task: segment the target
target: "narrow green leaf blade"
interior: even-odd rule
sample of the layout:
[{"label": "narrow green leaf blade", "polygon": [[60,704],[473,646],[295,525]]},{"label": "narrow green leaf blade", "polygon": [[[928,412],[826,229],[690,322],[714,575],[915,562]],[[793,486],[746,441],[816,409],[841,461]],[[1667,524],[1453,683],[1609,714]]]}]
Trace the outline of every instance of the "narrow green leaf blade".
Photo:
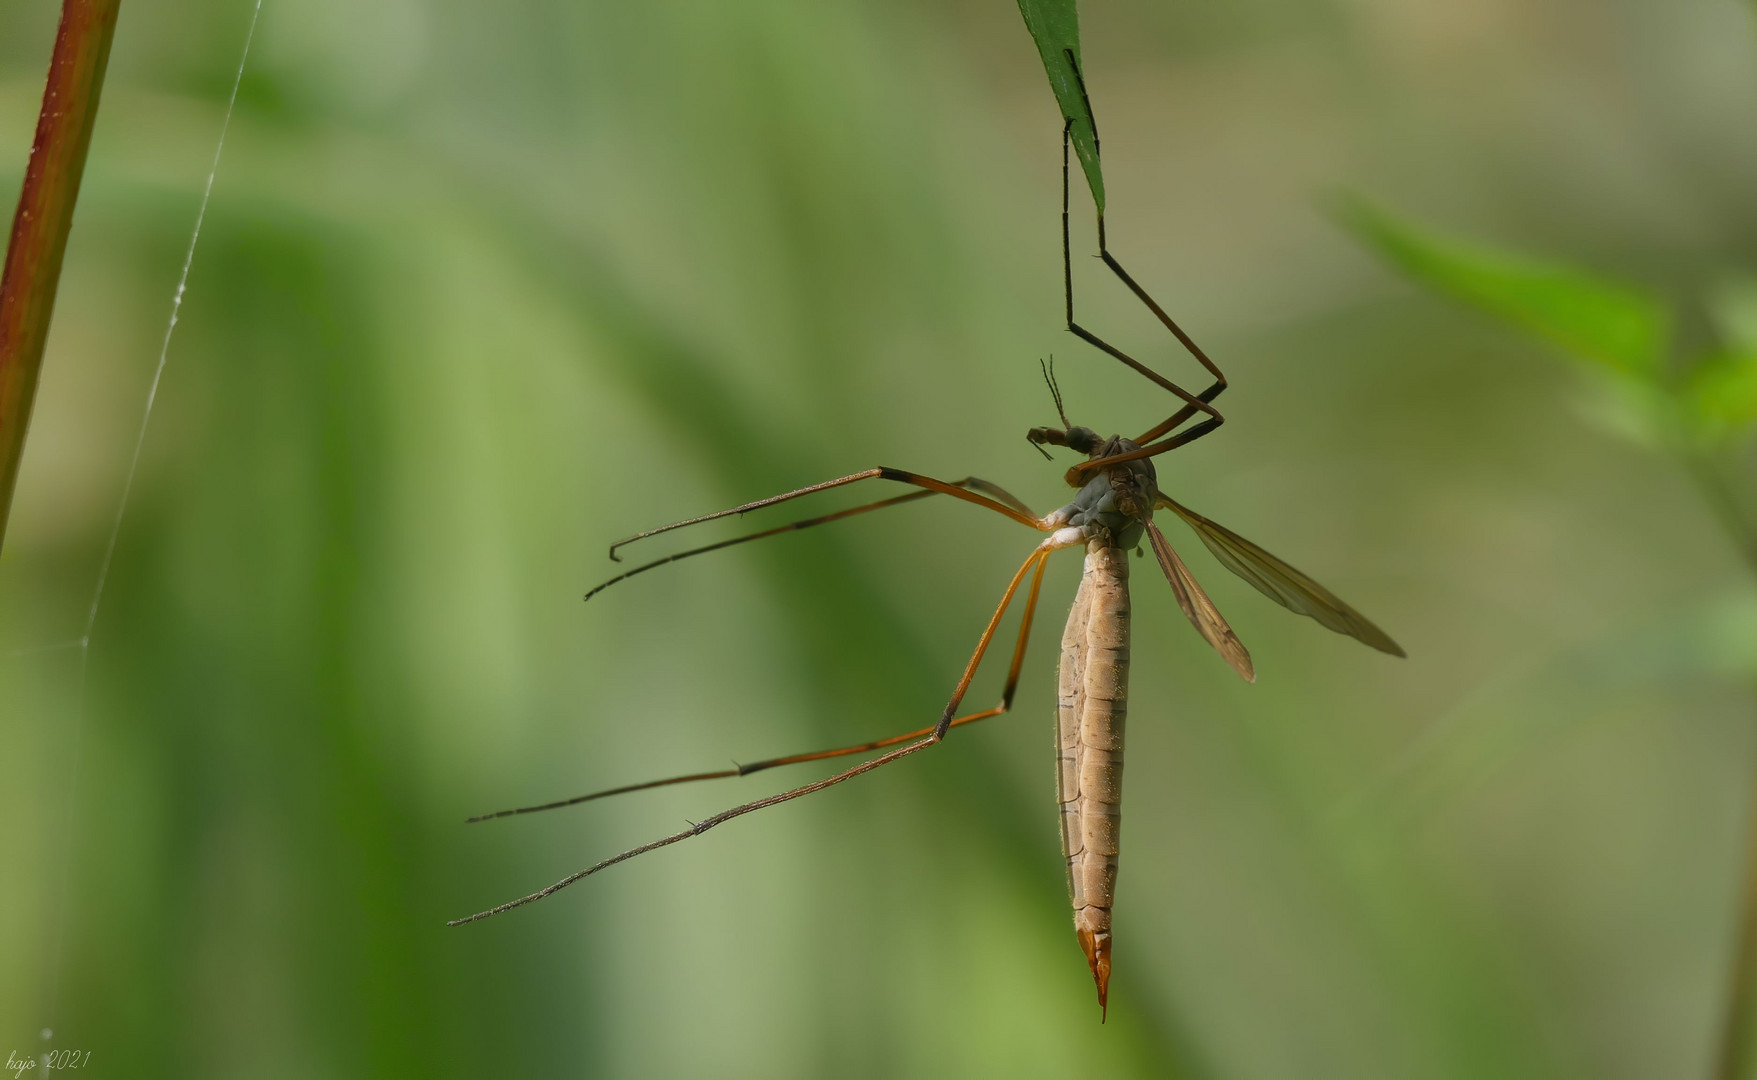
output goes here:
[{"label": "narrow green leaf blade", "polygon": [[1076,0],[1018,0],[1021,13],[1041,55],[1049,81],[1065,121],[1071,121],[1074,148],[1088,182],[1098,212],[1101,216],[1106,205],[1099,158],[1099,142],[1094,118],[1083,83]]},{"label": "narrow green leaf blade", "polygon": [[1556,342],[1573,354],[1624,375],[1650,381],[1659,374],[1670,325],[1669,313],[1661,302],[1641,291],[1572,267],[1539,261],[1424,230],[1355,198],[1342,205],[1339,217],[1355,235],[1410,276],[1443,293],[1472,304],[1508,322]]}]

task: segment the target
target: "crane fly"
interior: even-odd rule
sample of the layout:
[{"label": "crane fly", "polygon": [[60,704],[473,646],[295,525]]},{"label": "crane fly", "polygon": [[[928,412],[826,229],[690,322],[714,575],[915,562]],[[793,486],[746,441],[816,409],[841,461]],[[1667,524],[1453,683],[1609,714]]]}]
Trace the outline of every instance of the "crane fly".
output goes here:
[{"label": "crane fly", "polygon": [[[973,477],[950,481],[881,466],[637,534],[612,544],[610,552],[669,531],[747,513],[836,488],[880,479],[915,487],[911,492],[685,550],[629,569],[590,590],[587,599],[613,584],[685,558],[942,494],[994,512],[1047,535],[1014,573],[938,721],[931,727],[851,746],[773,758],[722,770],[653,780],[469,819],[473,822],[563,807],[649,788],[750,774],[779,766],[885,751],[831,776],[719,812],[688,828],[612,856],[536,892],[447,924],[460,926],[542,899],[620,862],[690,838],[735,818],[823,790],[935,746],[954,728],[1008,713],[1017,688],[1048,558],[1062,548],[1084,549],[1083,574],[1062,639],[1058,688],[1058,797],[1061,807],[1061,838],[1076,934],[1093,976],[1101,1009],[1106,1010],[1111,961],[1111,916],[1120,847],[1121,785],[1130,647],[1129,551],[1146,538],[1181,610],[1204,638],[1245,681],[1256,680],[1251,656],[1155,523],[1154,511],[1167,510],[1187,524],[1221,564],[1283,606],[1393,656],[1405,653],[1388,635],[1321,585],[1260,547],[1160,492],[1152,459],[1218,430],[1225,419],[1212,403],[1229,385],[1217,366],[1109,252],[1098,217],[1099,258],[1197,360],[1213,381],[1194,395],[1086,329],[1075,320],[1068,223],[1068,130],[1063,128],[1062,241],[1066,326],[1075,336],[1142,375],[1182,402],[1171,416],[1134,439],[1100,434],[1069,422],[1051,364],[1043,366],[1061,426],[1031,428],[1026,438],[1049,458],[1048,446],[1064,447],[1087,457],[1064,474],[1077,493],[1069,504],[1040,517],[1019,499],[993,483]],[[1029,578],[1022,618],[1000,702],[991,708],[958,715],[963,700],[1005,614]]]}]

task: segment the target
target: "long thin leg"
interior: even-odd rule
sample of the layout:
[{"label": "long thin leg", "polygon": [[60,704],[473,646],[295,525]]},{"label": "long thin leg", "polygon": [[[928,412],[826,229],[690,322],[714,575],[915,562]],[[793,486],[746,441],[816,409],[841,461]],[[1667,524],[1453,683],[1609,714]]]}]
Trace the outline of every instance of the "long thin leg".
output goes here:
[{"label": "long thin leg", "polygon": [[452,926],[478,921],[545,898],[601,870],[648,852],[697,836],[729,820],[820,791],[928,748],[942,740],[978,666],[992,640],[999,623],[1026,574],[1037,567],[1056,548],[1080,542],[1074,538],[1060,544],[1061,533],[1078,530],[1061,530],[1057,535],[1045,540],[1027,559],[1012,579],[986,628],[940,721],[930,734],[826,778],[720,812],[684,830],[623,852],[570,875],[539,891],[476,914],[447,922]]},{"label": "long thin leg", "polygon": [[[739,515],[796,498],[865,480],[879,478],[905,483],[955,497],[995,511],[1041,531],[1048,531],[1050,527],[1024,509],[1019,501],[1001,493],[1007,501],[1003,502],[921,474],[882,466],[741,505],[733,508],[676,522],[621,539],[610,546],[609,553],[612,561],[620,561],[617,551],[628,544],[676,529],[734,515]],[[999,492],[998,488],[983,482],[983,490]]]},{"label": "long thin leg", "polygon": [[[1143,445],[1156,439],[1187,421],[1197,410],[1189,406],[1184,406],[1165,421],[1139,436],[1134,441]],[[1226,388],[1226,383],[1216,383],[1200,395],[1205,401],[1210,401]],[[1212,424],[1203,431],[1204,435],[1220,425],[1205,421]]]},{"label": "long thin leg", "polygon": [[[1207,413],[1217,426],[1225,419],[1207,400],[1186,390],[1081,326],[1075,319],[1069,219],[1070,180],[1069,157],[1069,129],[1064,125],[1063,166],[1062,236],[1064,272],[1065,317],[1068,331],[1128,366],[1182,400],[1189,416],[1198,411]],[[1194,344],[1147,295],[1105,251],[1101,227],[1101,256],[1173,331],[1180,341],[1193,348]],[[1218,370],[1197,348],[1196,355],[1211,371],[1218,375]]]},{"label": "long thin leg", "polygon": [[1206,420],[1196,426],[1160,442],[1122,453],[1080,463],[1067,469],[1065,477],[1070,486],[1079,487],[1086,481],[1093,470],[1109,467],[1124,462],[1153,457],[1194,441],[1216,429],[1220,425],[1214,420]]},{"label": "long thin leg", "polygon": [[[687,550],[638,566],[601,583],[583,595],[588,600],[610,586],[642,573],[683,559],[791,531],[795,531],[930,497],[940,493],[933,490],[922,490],[816,517],[792,522],[766,530],[733,538]],[[973,476],[952,483],[955,487],[976,489],[988,493],[1035,519],[1034,515],[1024,503],[998,486]]]},{"label": "long thin leg", "polygon": [[[1161,321],[1170,331],[1214,377],[1214,383],[1197,395],[1200,400],[1211,404],[1228,385],[1225,376],[1200,348],[1109,253],[1103,216],[1099,213],[1097,223],[1097,235],[1101,258],[1125,284]],[[1133,441],[1144,445],[1175,429],[1200,410],[1193,404],[1186,404],[1164,422]],[[1095,119],[1078,60],[1070,48],[1065,53],[1093,126],[1094,149],[1099,145]],[[1068,198],[1067,145],[1072,125],[1070,121],[1064,128],[1064,263],[1067,262],[1067,238],[1066,215]],[[1073,309],[1069,298],[1069,318]]]},{"label": "long thin leg", "polygon": [[[1227,380],[1219,368],[1194,341],[1127,272],[1108,250],[1100,233],[1100,258],[1157,317],[1214,378],[1214,382],[1197,396],[1203,402],[1211,404],[1228,386]],[[1186,404],[1163,423],[1150,430],[1134,441],[1146,444],[1175,429],[1198,411],[1196,405]]]},{"label": "long thin leg", "polygon": [[[827,759],[881,749],[930,734],[935,728],[929,727],[905,734],[836,749],[790,755],[743,764],[731,769],[680,776],[628,785],[540,805],[501,811],[469,818],[466,823],[471,823],[565,807],[625,793],[704,780],[745,776],[776,767]],[[1019,680],[1036,609],[1047,560],[1039,560],[1026,601],[1018,639],[1000,703],[995,707],[955,718],[949,726],[955,728],[1004,714],[1010,710]],[[917,498],[918,494],[901,498]]]},{"label": "long thin leg", "polygon": [[1077,478],[1093,468],[1106,467],[1128,461],[1152,457],[1187,444],[1209,433],[1218,427],[1218,421],[1206,420],[1196,426],[1160,442],[1119,454],[1082,463],[1071,468],[1068,472],[1069,483],[1078,486]]}]

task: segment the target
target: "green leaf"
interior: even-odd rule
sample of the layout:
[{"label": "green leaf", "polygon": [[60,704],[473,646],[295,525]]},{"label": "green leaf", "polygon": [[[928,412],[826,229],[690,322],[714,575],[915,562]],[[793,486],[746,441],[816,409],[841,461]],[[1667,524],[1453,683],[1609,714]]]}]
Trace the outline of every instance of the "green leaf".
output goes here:
[{"label": "green leaf", "polygon": [[1072,0],[1018,0],[1021,13],[1041,55],[1050,84],[1065,120],[1072,123],[1071,133],[1076,154],[1087,179],[1098,214],[1104,214],[1105,198],[1099,158],[1099,142],[1094,118],[1083,82],[1076,1]]},{"label": "green leaf", "polygon": [[1734,279],[1719,284],[1708,295],[1704,303],[1723,346],[1696,359],[1678,393],[1693,434],[1705,445],[1721,444],[1757,422],[1757,283],[1749,279]]},{"label": "green leaf", "polygon": [[1575,268],[1535,260],[1420,229],[1356,198],[1345,201],[1339,216],[1355,235],[1410,275],[1434,289],[1477,306],[1506,321],[1553,341],[1577,356],[1623,375],[1652,382],[1660,373],[1671,320],[1665,306],[1646,293]]},{"label": "green leaf", "polygon": [[1757,352],[1725,352],[1713,354],[1703,360],[1691,374],[1684,390],[1685,399],[1700,432],[1712,439],[1725,437],[1757,421]]}]

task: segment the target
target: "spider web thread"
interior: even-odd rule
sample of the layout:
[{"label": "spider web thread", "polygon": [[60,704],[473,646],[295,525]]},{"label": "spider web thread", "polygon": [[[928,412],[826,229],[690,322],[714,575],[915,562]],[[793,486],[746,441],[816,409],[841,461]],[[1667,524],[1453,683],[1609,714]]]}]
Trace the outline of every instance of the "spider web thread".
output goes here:
[{"label": "spider web thread", "polygon": [[45,1044],[53,1039],[53,1020],[57,1017],[66,935],[66,918],[71,899],[78,821],[78,800],[82,770],[82,746],[92,634],[99,614],[164,373],[197,248],[262,7],[262,0],[255,0],[212,159],[172,300],[171,307],[122,487],[80,636],[71,640],[10,651],[4,655],[7,659],[76,649],[79,655],[64,814],[65,840],[53,916],[52,949],[43,1014],[47,1020],[39,1033]]}]

